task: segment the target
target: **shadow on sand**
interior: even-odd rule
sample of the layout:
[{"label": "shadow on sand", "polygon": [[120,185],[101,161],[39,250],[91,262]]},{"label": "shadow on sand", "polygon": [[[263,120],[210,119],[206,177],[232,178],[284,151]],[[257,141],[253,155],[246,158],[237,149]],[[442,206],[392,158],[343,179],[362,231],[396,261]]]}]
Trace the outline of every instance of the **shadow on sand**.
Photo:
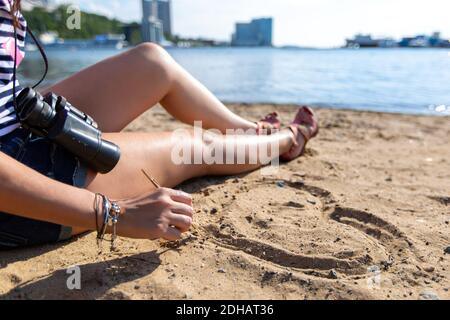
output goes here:
[{"label": "shadow on sand", "polygon": [[81,290],[69,290],[67,286],[67,282],[71,274],[68,274],[66,269],[60,269],[42,278],[23,283],[13,289],[5,294],[0,296],[0,300],[5,299],[80,299],[96,299],[100,297],[110,299],[128,299],[120,292],[112,293],[108,293],[108,290],[121,284],[133,281],[151,274],[162,264],[159,255],[156,251],[146,253],[142,253],[134,255],[101,262],[91,263],[79,266],[81,278]]}]

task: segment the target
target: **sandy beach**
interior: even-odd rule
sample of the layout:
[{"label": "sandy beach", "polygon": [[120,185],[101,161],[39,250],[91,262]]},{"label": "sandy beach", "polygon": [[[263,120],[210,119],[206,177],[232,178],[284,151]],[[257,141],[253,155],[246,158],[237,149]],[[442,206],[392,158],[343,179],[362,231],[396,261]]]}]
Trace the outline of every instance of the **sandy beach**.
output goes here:
[{"label": "sandy beach", "polygon": [[[210,177],[186,182],[180,188],[193,194],[196,212],[194,228],[178,243],[119,239],[117,252],[99,255],[93,233],[67,243],[0,253],[0,299],[428,299],[433,298],[450,299],[450,251],[450,209],[450,118],[389,114],[339,110],[317,109],[322,131],[309,145],[305,156],[288,164],[282,164],[275,176],[265,176],[259,171],[236,177]],[[183,126],[157,107],[135,121],[127,130],[136,131],[159,131],[170,130]],[[231,105],[232,110],[254,121],[276,108],[285,124],[292,118],[295,109],[291,106],[251,105]],[[82,289],[70,291],[66,288],[67,268],[76,265],[81,267]]]}]

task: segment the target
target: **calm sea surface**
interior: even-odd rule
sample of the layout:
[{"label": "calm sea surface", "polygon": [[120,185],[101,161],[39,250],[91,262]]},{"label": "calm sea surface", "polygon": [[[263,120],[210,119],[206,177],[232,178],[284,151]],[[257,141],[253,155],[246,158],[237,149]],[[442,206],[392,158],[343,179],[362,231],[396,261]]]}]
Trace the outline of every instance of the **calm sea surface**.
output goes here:
[{"label": "calm sea surface", "polygon": [[[279,103],[310,104],[331,107],[407,113],[427,113],[440,114],[434,110],[450,110],[450,51],[445,49],[391,49],[343,50],[252,49],[218,48],[202,48],[200,49],[169,49],[170,54],[183,66],[224,101],[254,103],[260,102]],[[99,49],[94,51],[88,50],[65,51],[54,49],[48,51],[50,70],[47,82],[52,83],[112,55],[117,54],[116,50]],[[20,69],[22,82],[26,85],[40,77],[42,63],[38,52],[29,52]]]}]

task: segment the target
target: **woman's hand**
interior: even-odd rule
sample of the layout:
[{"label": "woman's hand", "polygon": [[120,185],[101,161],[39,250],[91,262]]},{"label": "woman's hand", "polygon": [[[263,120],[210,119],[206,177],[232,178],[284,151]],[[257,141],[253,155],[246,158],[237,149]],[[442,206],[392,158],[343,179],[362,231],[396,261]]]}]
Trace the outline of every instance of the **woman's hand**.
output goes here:
[{"label": "woman's hand", "polygon": [[192,204],[192,199],[190,195],[184,192],[165,188],[161,188],[156,191],[136,198],[125,200],[117,201],[125,213],[121,216],[117,225],[117,232],[119,236],[141,239],[150,239],[152,240],[161,238],[172,241],[180,239],[182,233],[188,231],[192,224],[194,211]]}]

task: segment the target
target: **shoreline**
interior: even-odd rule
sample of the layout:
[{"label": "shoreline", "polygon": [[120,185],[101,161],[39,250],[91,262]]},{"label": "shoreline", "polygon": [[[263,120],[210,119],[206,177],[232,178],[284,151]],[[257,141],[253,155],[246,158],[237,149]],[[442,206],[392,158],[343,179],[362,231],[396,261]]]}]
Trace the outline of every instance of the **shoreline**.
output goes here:
[{"label": "shoreline", "polygon": [[318,109],[334,111],[359,112],[364,113],[383,114],[414,116],[446,117],[450,118],[450,105],[444,105],[448,111],[443,112],[433,111],[427,109],[429,113],[425,112],[402,112],[398,111],[378,110],[372,110],[368,108],[354,109],[356,108],[335,106],[323,104],[294,103],[287,103],[265,102],[244,102],[222,101],[225,105],[230,106],[250,107],[255,106],[272,106],[275,108],[280,108],[289,107],[294,108],[299,107],[304,105],[309,106],[315,109]]},{"label": "shoreline", "polygon": [[[450,129],[447,117],[319,108],[317,112],[321,123],[321,133],[308,146],[305,156],[281,166],[276,176],[266,177],[258,171],[234,177],[207,177],[186,182],[179,188],[193,194],[196,212],[194,226],[184,240],[174,245],[165,242],[118,239],[118,252],[98,256],[94,235],[90,234],[67,243],[1,253],[0,258],[0,299],[283,299],[423,299],[431,295],[450,300],[450,255],[444,252],[450,245],[450,149],[448,145]],[[170,116],[159,106],[146,113],[130,125],[125,131],[168,131],[184,126]],[[229,104],[231,109],[244,117],[255,121],[271,111],[277,111],[285,125],[294,115],[293,105],[253,104]],[[69,292],[66,287],[66,269],[75,265],[81,266],[82,290]]]}]

